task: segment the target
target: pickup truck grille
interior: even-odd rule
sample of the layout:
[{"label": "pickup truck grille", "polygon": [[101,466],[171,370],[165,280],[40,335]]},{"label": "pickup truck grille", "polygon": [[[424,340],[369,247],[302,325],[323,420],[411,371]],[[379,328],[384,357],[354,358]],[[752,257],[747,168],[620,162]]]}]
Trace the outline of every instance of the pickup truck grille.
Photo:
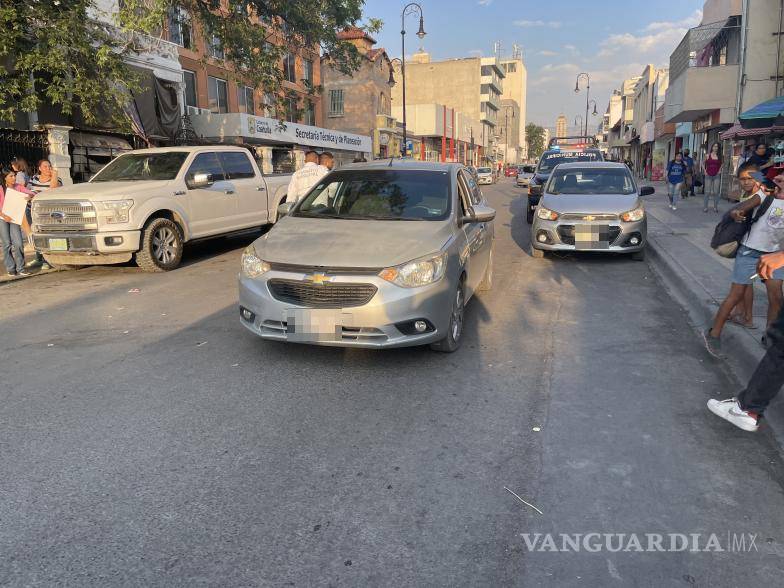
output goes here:
[{"label": "pickup truck grille", "polygon": [[268,285],[272,296],[278,300],[300,306],[314,308],[344,308],[361,306],[367,303],[377,292],[376,286],[372,284],[350,283],[327,283],[318,285],[300,281],[279,279],[270,279]]},{"label": "pickup truck grille", "polygon": [[35,232],[68,232],[90,230],[94,230],[98,228],[95,209],[92,203],[76,201],[34,201],[33,212],[33,223]]}]

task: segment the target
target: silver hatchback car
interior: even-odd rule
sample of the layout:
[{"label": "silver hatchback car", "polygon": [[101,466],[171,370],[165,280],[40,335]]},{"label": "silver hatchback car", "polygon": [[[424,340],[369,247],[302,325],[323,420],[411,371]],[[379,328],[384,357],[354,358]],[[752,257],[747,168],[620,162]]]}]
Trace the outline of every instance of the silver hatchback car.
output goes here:
[{"label": "silver hatchback car", "polygon": [[531,253],[533,257],[543,257],[546,251],[579,251],[629,253],[636,259],[643,259],[647,238],[647,221],[644,206],[640,197],[654,193],[654,189],[649,186],[638,188],[627,166],[621,163],[601,162],[563,163],[555,167],[543,191],[543,195],[536,209],[531,230]]},{"label": "silver hatchback car", "polygon": [[453,352],[462,341],[465,304],[476,291],[491,287],[495,211],[488,207],[472,175],[462,165],[392,160],[376,163],[349,165],[327,175],[298,204],[282,204],[278,212],[285,215],[272,229],[249,246],[243,254],[239,279],[240,323],[264,339],[333,346],[381,348],[430,344],[435,350]]}]

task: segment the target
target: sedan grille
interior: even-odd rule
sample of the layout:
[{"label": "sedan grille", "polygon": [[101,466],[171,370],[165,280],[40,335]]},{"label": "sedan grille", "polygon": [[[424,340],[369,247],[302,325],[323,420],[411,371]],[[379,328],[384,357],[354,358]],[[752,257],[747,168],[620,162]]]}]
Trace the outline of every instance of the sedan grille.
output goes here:
[{"label": "sedan grille", "polygon": [[89,230],[97,229],[96,211],[92,203],[88,202],[68,201],[43,201],[34,203],[33,225],[37,232],[65,232]]},{"label": "sedan grille", "polygon": [[274,298],[282,302],[310,308],[345,308],[361,306],[370,301],[378,290],[374,284],[338,283],[313,284],[295,280],[271,279],[268,283],[269,290]]},{"label": "sedan grille", "polygon": [[[560,239],[564,244],[574,246],[575,244],[575,225],[559,225],[557,231]],[[609,226],[608,240],[605,242],[611,245],[617,240],[621,233],[621,228],[617,226]]]},{"label": "sedan grille", "polygon": [[564,220],[589,222],[598,221],[618,221],[618,214],[606,214],[604,213],[600,214],[578,213],[564,213],[559,217]]}]

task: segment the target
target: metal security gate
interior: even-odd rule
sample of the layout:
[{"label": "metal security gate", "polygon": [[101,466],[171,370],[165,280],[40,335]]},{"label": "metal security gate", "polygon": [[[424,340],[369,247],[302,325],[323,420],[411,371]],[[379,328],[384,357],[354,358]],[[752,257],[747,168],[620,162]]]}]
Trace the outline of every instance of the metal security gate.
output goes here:
[{"label": "metal security gate", "polygon": [[38,131],[7,129],[0,129],[0,166],[7,166],[14,157],[24,158],[28,163],[30,170],[34,170],[38,161],[49,156],[48,131]]}]

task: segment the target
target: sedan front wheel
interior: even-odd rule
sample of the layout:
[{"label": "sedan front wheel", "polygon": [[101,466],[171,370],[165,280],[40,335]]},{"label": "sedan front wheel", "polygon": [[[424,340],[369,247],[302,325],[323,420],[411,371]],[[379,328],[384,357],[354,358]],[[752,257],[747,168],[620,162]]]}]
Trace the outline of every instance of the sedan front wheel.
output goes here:
[{"label": "sedan front wheel", "polygon": [[463,281],[461,281],[457,287],[453,299],[452,310],[450,316],[450,320],[446,337],[441,340],[431,344],[431,349],[440,352],[451,353],[457,350],[460,346],[462,339],[464,322],[465,306],[465,298]]}]

